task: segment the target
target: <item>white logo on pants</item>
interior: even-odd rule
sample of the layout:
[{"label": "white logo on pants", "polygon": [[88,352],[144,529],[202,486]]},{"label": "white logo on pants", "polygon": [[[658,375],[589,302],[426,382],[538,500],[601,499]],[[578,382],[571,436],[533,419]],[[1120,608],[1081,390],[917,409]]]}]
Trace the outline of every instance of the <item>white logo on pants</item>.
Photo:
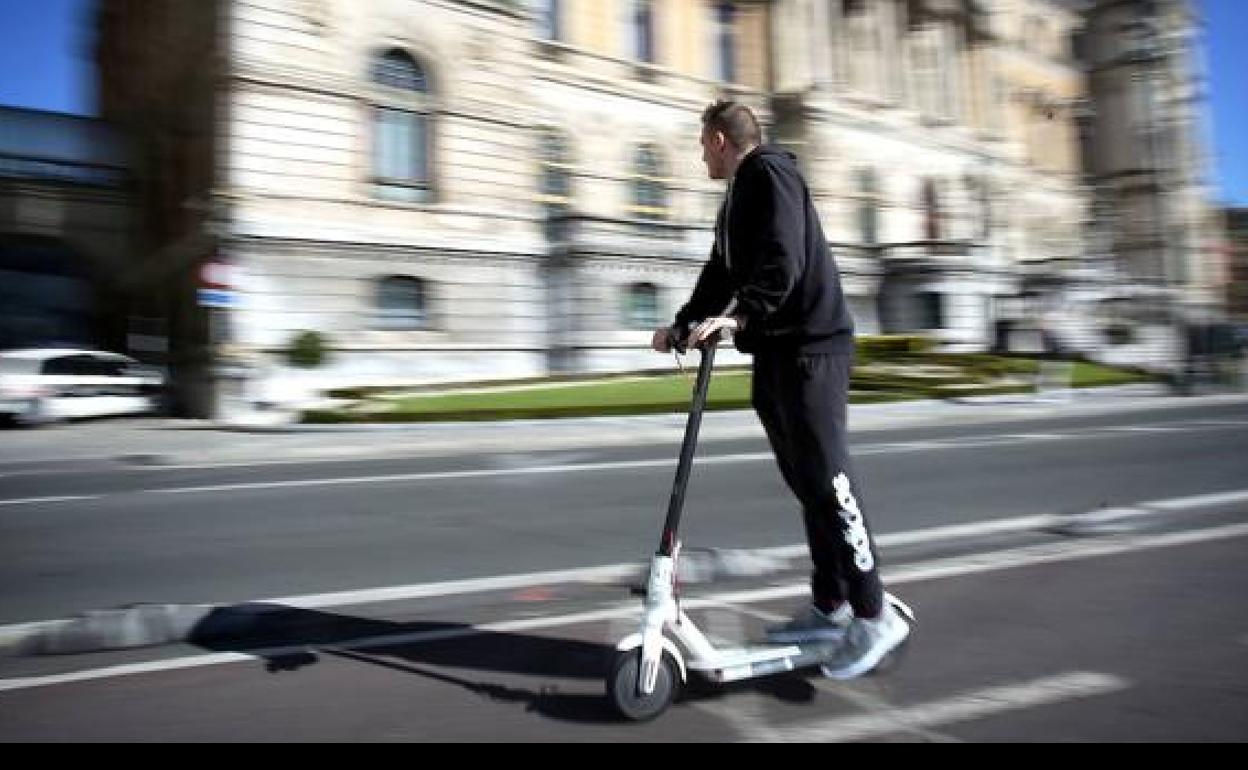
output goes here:
[{"label": "white logo on pants", "polygon": [[858,504],[850,489],[850,481],[842,471],[833,481],[840,509],[839,514],[848,527],[844,540],[854,549],[856,567],[864,573],[874,569],[874,560],[870,546],[870,542]]}]

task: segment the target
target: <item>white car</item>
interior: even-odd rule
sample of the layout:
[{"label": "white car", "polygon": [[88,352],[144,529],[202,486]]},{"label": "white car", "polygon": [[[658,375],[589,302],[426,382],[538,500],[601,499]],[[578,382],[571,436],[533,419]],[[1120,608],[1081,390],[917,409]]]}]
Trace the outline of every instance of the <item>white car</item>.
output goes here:
[{"label": "white car", "polygon": [[0,351],[0,415],[28,425],[77,418],[148,413],[158,408],[165,380],[159,371],[120,354],[84,349],[19,349]]}]

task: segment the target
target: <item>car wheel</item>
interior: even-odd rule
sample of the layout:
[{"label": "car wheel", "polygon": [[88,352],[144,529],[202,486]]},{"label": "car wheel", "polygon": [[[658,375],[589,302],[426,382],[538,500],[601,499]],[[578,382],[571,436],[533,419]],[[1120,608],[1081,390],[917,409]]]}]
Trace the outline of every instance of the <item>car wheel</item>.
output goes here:
[{"label": "car wheel", "polygon": [[22,426],[31,427],[53,423],[57,420],[50,412],[47,399],[39,398],[29,402],[26,410],[15,417],[16,422]]}]

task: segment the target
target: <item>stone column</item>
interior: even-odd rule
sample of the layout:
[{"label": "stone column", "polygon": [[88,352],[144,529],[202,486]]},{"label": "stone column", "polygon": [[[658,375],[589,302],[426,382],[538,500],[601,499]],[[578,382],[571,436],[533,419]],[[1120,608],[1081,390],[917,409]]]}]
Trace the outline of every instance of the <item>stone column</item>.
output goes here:
[{"label": "stone column", "polygon": [[808,26],[809,11],[802,0],[778,0],[773,9],[772,42],[777,68],[776,86],[779,90],[786,91],[801,89],[809,82],[810,59],[808,35],[803,33],[803,27]]},{"label": "stone column", "polygon": [[833,81],[833,46],[830,5],[835,1],[838,5],[840,0],[808,0],[810,6],[808,38],[811,46],[812,85],[822,90],[828,89]]},{"label": "stone column", "polygon": [[880,47],[883,70],[880,95],[892,101],[900,101],[902,96],[901,81],[903,66],[899,36],[899,20],[901,11],[898,7],[898,0],[884,0],[878,11],[877,18],[879,22]]},{"label": "stone column", "polygon": [[842,90],[847,86],[846,67],[846,53],[847,37],[845,33],[844,0],[826,0],[828,4],[829,37],[831,48],[832,81],[838,90]]},{"label": "stone column", "polygon": [[955,123],[963,122],[965,115],[965,79],[963,67],[964,36],[958,18],[947,18],[940,21],[942,51],[945,65],[944,69],[948,75],[948,93],[950,100],[948,115]]}]

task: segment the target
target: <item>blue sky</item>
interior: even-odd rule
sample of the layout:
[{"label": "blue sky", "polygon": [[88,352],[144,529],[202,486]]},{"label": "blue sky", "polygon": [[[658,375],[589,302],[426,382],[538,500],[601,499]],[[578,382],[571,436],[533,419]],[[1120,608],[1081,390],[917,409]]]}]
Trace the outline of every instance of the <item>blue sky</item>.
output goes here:
[{"label": "blue sky", "polygon": [[1211,93],[1212,131],[1215,147],[1213,156],[1215,175],[1220,185],[1221,201],[1248,207],[1248,3],[1244,0],[1201,0],[1206,18],[1206,44]]},{"label": "blue sky", "polygon": [[[92,80],[91,33],[86,14],[93,0],[0,0],[0,104],[91,115],[97,107]],[[1220,201],[1248,207],[1248,0],[1198,0],[1207,17],[1207,57],[1210,76],[1214,174]]]},{"label": "blue sky", "polygon": [[0,0],[0,104],[79,114],[92,114],[97,109],[92,78],[90,25],[86,13],[92,5],[90,0]]}]

